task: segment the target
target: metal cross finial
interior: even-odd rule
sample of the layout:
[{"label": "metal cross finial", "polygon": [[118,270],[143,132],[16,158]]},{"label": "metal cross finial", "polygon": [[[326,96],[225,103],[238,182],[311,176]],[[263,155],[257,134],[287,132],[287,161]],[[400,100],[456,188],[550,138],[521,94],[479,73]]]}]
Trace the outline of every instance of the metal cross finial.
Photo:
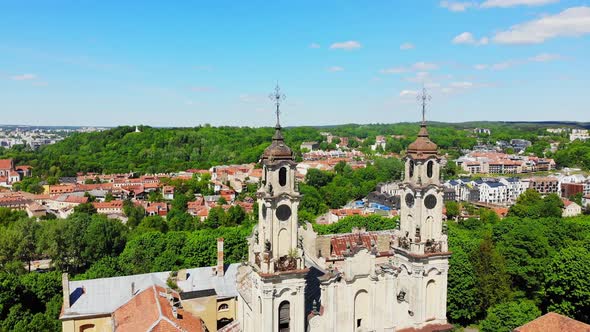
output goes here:
[{"label": "metal cross finial", "polygon": [[422,124],[425,124],[426,122],[425,116],[426,110],[426,106],[427,102],[431,100],[432,96],[428,94],[426,89],[423,84],[422,92],[421,94],[417,96],[418,101],[421,101],[422,105]]},{"label": "metal cross finial", "polygon": [[269,98],[275,103],[276,107],[276,116],[277,122],[276,126],[280,128],[280,106],[281,102],[285,100],[286,96],[285,95],[281,93],[280,88],[277,81],[277,84],[275,88],[275,91],[269,95]]}]

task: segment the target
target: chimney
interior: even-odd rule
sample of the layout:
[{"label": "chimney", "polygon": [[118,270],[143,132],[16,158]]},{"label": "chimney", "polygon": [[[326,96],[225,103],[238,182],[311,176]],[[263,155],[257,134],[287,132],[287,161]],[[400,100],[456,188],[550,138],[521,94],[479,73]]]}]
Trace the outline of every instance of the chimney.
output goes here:
[{"label": "chimney", "polygon": [[63,303],[64,309],[66,309],[70,308],[70,297],[69,278],[68,273],[62,273],[62,283],[63,299]]},{"label": "chimney", "polygon": [[131,285],[131,295],[134,296],[135,294],[135,282],[132,282]]},{"label": "chimney", "polygon": [[222,238],[218,238],[217,241],[217,267],[216,269],[218,278],[219,277],[223,277],[224,275],[224,256],[223,249],[224,239]]}]

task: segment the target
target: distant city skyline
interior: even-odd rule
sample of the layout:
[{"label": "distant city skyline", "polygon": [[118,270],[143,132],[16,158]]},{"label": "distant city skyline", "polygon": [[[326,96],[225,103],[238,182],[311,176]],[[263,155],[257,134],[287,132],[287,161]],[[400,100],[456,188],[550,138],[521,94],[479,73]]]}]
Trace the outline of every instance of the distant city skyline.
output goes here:
[{"label": "distant city skyline", "polygon": [[107,1],[79,3],[65,0],[51,2],[3,3],[0,17],[0,123],[39,126],[109,126],[142,124],[159,127],[190,127],[204,124],[261,127],[274,125],[273,103],[268,97],[278,81],[287,98],[282,107],[281,121],[284,126],[417,122],[422,118],[416,96],[423,83],[433,97],[427,113],[427,120],[446,122],[488,121],[590,121],[588,86],[590,82],[590,1],[576,0],[373,1],[369,4],[352,1],[324,1],[274,2],[252,1],[179,2],[174,5]]}]

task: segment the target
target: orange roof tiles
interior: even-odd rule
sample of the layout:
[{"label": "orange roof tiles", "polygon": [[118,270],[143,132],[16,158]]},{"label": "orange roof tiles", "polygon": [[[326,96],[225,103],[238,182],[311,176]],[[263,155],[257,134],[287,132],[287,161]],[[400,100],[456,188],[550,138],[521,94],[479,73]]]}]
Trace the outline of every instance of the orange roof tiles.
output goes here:
[{"label": "orange roof tiles", "polygon": [[12,159],[0,159],[0,169],[6,170],[14,168],[13,167],[13,163]]},{"label": "orange roof tiles", "polygon": [[[173,312],[173,307],[166,297],[168,291],[164,288],[159,286],[153,286],[144,290],[135,296],[127,303],[116,309],[112,316],[115,330],[120,332],[131,331],[200,331],[204,331],[201,319],[182,309],[176,309],[178,314],[175,316]],[[173,297],[180,298],[177,292],[171,292]]]},{"label": "orange roof tiles", "polygon": [[559,332],[563,331],[574,332],[590,332],[590,325],[581,322],[553,312],[550,312],[528,323],[514,329],[515,332]]},{"label": "orange roof tiles", "polygon": [[122,208],[123,206],[123,201],[121,200],[113,200],[115,201],[107,202],[94,202],[92,203],[95,208],[98,209],[103,209],[112,208],[110,209],[118,208]]}]

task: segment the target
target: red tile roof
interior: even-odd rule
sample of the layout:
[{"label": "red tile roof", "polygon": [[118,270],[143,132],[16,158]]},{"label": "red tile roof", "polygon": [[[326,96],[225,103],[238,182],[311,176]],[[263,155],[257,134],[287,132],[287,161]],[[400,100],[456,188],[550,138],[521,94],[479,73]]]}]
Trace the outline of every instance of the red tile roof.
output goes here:
[{"label": "red tile roof", "polygon": [[[135,295],[131,300],[114,311],[112,316],[115,329],[117,332],[134,331],[204,331],[201,319],[182,309],[177,309],[178,316],[173,315],[173,307],[167,297],[167,290],[159,286],[152,286]],[[172,291],[171,296],[179,298],[178,293]]]},{"label": "red tile roof", "polygon": [[12,169],[13,165],[12,159],[0,159],[0,169],[9,170],[7,169]]},{"label": "red tile roof", "polygon": [[590,332],[590,325],[581,322],[559,314],[552,312],[550,312],[528,323],[514,329],[515,332],[560,332],[564,331],[571,332]]},{"label": "red tile roof", "polygon": [[79,197],[81,196],[68,195],[64,200],[64,202],[68,203],[79,204],[83,204],[88,202],[88,197]]}]

